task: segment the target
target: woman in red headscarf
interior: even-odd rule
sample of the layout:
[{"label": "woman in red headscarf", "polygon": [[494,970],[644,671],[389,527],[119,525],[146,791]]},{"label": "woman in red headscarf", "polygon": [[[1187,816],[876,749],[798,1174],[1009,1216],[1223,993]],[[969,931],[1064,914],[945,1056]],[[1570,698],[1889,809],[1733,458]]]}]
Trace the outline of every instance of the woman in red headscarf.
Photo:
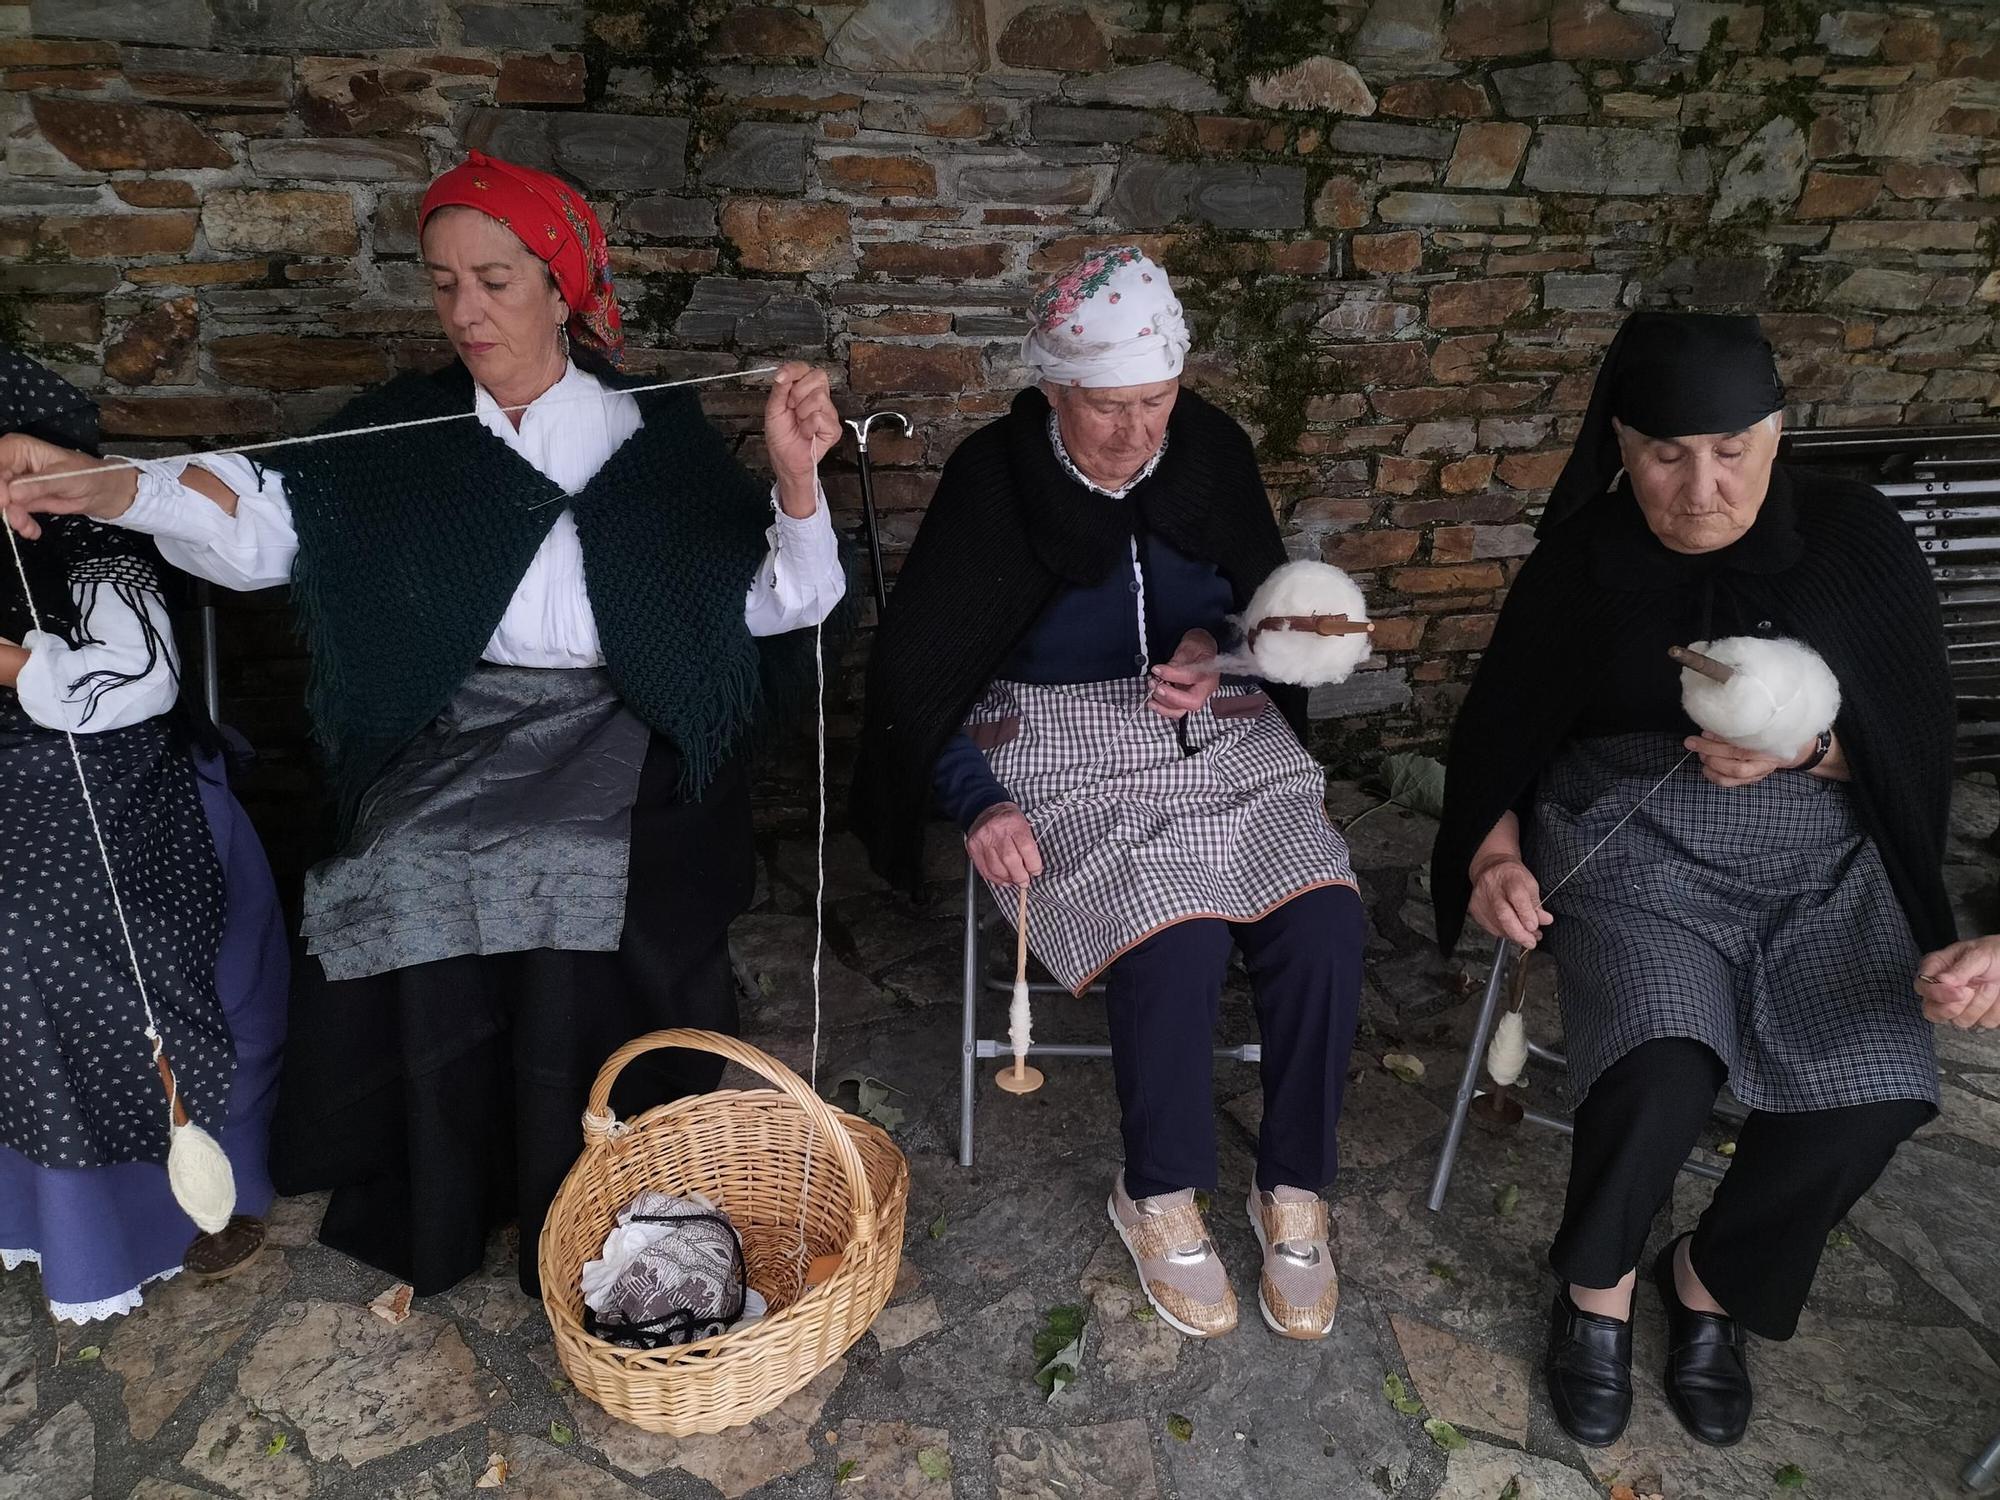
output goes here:
[{"label": "woman in red headscarf", "polygon": [[[170,562],[242,590],[288,583],[314,660],[307,701],[338,800],[342,848],[307,877],[302,964],[273,1153],[273,1177],[290,1192],[332,1189],[320,1239],[431,1294],[478,1269],[489,1227],[516,1219],[522,1289],[536,1291],[535,1249],[545,1209],[580,1146],[579,1116],[597,1067],[630,1037],[669,1024],[735,1031],[738,1017],[724,934],[754,885],[744,741],[766,703],[812,668],[807,637],[841,599],[845,584],[815,465],[840,432],[824,373],[789,364],[774,379],[764,423],[776,483],[766,495],[683,390],[631,395],[617,372],[622,343],[602,227],[585,201],[557,177],[475,154],[431,184],[419,216],[437,316],[458,358],[439,374],[407,374],[351,403],[331,424],[342,431],[464,412],[476,420],[344,438],[298,449],[281,473],[237,457],[165,460],[8,491],[9,479],[89,466],[81,456],[23,437],[0,438],[0,506],[24,535],[37,530],[31,512],[79,512],[152,534]],[[613,1102],[622,1114],[716,1082],[716,1066],[676,1055],[623,1081]]]}]

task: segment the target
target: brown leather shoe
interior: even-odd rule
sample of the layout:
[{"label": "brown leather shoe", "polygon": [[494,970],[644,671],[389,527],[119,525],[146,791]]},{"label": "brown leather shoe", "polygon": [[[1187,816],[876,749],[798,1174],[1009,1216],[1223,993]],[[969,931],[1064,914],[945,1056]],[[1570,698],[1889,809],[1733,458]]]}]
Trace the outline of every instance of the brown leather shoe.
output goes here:
[{"label": "brown leather shoe", "polygon": [[227,1278],[243,1268],[256,1258],[265,1244],[267,1231],[262,1219],[244,1215],[233,1216],[222,1231],[200,1234],[190,1245],[184,1256],[183,1270],[200,1280],[211,1281]]}]

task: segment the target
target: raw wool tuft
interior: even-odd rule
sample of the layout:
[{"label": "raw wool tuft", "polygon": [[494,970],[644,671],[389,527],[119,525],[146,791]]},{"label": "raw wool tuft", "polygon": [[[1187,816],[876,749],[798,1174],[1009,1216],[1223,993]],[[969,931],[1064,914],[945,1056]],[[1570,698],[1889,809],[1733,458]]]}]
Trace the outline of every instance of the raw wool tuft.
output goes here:
[{"label": "raw wool tuft", "polygon": [[1486,1060],[1489,1073],[1497,1086],[1508,1087],[1517,1082],[1525,1068],[1528,1054],[1524,1020],[1521,1011],[1509,1010],[1502,1014],[1488,1047]]},{"label": "raw wool tuft", "polygon": [[177,1203],[204,1233],[217,1233],[226,1228],[235,1209],[236,1191],[231,1163],[217,1141],[198,1125],[190,1123],[172,1126],[167,1166],[170,1187]]},{"label": "raw wool tuft", "polygon": [[1733,637],[1713,642],[1696,642],[1691,649],[1736,669],[1730,681],[1722,684],[1685,667],[1681,672],[1683,706],[1690,717],[1707,733],[1740,747],[1784,758],[1796,756],[1833,724],[1841,704],[1840,685],[1822,657],[1810,647],[1796,640]]},{"label": "raw wool tuft", "polygon": [[[1260,633],[1254,645],[1234,654],[1235,659],[1268,681],[1305,686],[1327,685],[1345,681],[1373,649],[1369,634],[1319,636],[1299,631],[1270,630]],[[1367,621],[1367,605],[1362,591],[1347,574],[1333,565],[1311,559],[1284,563],[1257,588],[1242,615],[1231,618],[1246,634],[1260,620],[1275,616],[1342,615],[1353,621]]]},{"label": "raw wool tuft", "polygon": [[1024,1059],[1032,1042],[1030,993],[1026,979],[1018,979],[1014,982],[1010,1011],[1010,1049],[1016,1059]]}]

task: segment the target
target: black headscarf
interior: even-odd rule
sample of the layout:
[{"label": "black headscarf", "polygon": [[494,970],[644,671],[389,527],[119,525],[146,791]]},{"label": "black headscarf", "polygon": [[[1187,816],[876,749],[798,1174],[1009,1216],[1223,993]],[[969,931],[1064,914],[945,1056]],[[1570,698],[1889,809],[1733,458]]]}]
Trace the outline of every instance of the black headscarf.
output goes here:
[{"label": "black headscarf", "polygon": [[1623,322],[1603,361],[1573,450],[1547,501],[1540,527],[1544,531],[1565,521],[1590,500],[1606,492],[1622,466],[1613,420],[1655,439],[1743,431],[1784,406],[1785,394],[1770,346],[1754,316],[1639,311]]}]

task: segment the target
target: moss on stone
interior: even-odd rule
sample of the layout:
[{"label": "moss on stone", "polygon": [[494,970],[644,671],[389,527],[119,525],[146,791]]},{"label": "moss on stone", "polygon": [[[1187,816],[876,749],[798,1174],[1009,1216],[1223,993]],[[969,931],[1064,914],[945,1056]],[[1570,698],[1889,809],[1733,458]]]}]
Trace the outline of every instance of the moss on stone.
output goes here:
[{"label": "moss on stone", "polygon": [[712,90],[706,74],[712,63],[705,50],[710,33],[729,7],[723,0],[675,0],[667,5],[654,0],[587,0],[584,51],[587,73],[586,96],[593,104],[602,100],[609,71],[614,65],[649,69],[669,106],[699,108]]}]

